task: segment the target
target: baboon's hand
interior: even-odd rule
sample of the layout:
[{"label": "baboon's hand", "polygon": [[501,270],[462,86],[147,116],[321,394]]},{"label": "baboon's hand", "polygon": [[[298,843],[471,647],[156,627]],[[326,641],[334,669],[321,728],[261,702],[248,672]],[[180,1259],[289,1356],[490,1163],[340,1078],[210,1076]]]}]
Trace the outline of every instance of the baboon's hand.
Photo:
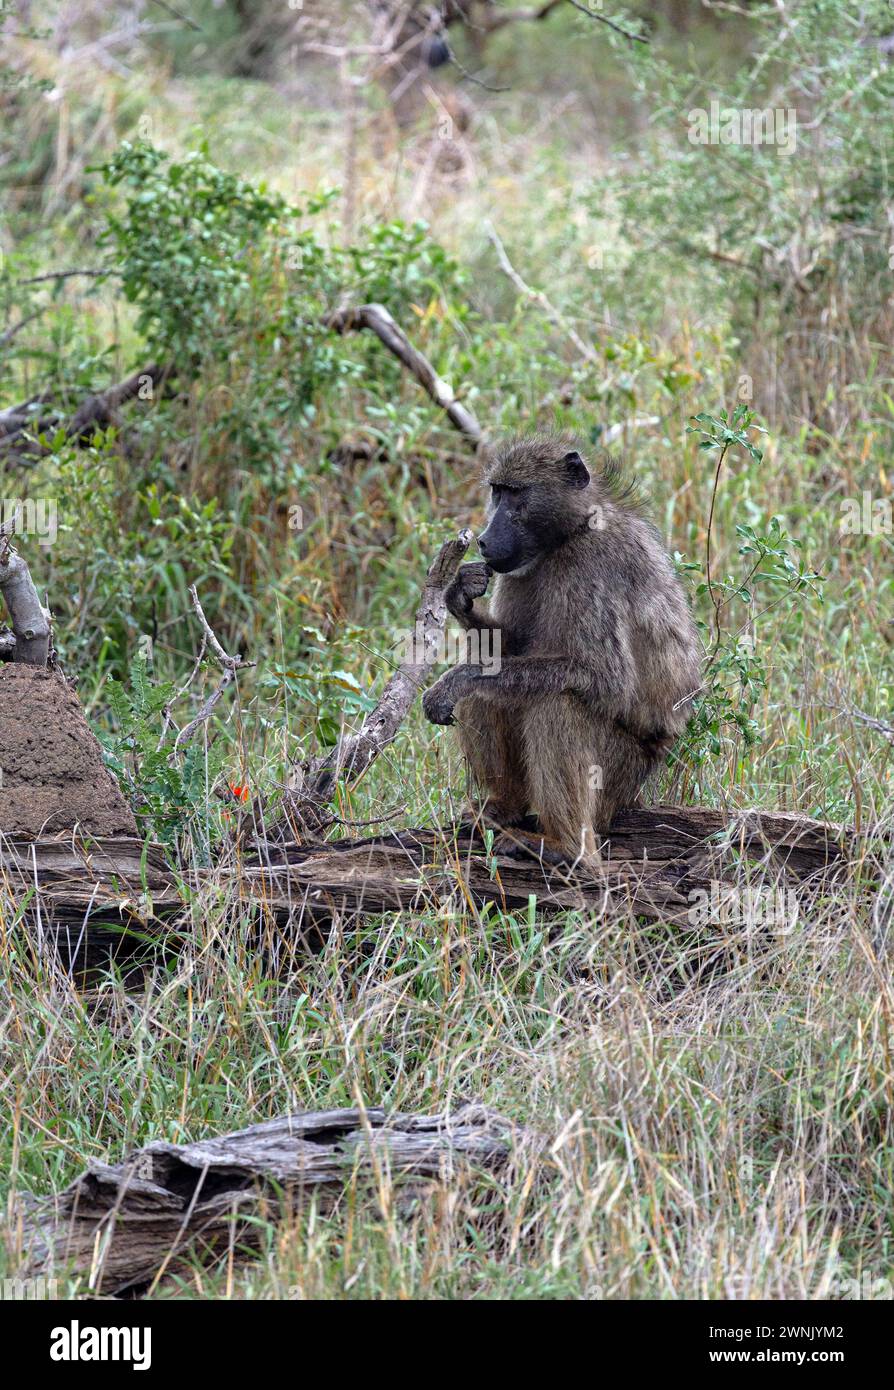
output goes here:
[{"label": "baboon's hand", "polygon": [[450,725],[454,723],[453,710],[457,695],[449,680],[449,672],[423,693],[423,712],[430,723],[441,725]]},{"label": "baboon's hand", "polygon": [[449,725],[454,723],[453,710],[455,703],[467,693],[469,686],[480,674],[480,667],[469,664],[456,666],[445,674],[423,694],[423,710],[427,719],[434,724]]},{"label": "baboon's hand", "polygon": [[490,567],[482,561],[463,564],[460,568],[455,579],[445,592],[445,600],[448,611],[458,618],[465,618],[470,614],[475,599],[484,595],[492,575]]}]

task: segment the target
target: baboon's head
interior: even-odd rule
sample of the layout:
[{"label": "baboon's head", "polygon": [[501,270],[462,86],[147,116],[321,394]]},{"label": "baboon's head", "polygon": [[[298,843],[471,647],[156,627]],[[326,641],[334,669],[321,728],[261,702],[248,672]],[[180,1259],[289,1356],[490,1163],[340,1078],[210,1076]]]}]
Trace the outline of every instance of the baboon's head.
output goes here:
[{"label": "baboon's head", "polygon": [[424,40],[422,49],[427,65],[431,68],[436,68],[450,61],[451,53],[445,35],[434,34]]},{"label": "baboon's head", "polygon": [[571,536],[586,528],[592,508],[590,496],[591,473],[573,436],[564,434],[538,434],[512,439],[492,452],[483,477],[490,490],[487,513],[488,525],[478,539],[481,555],[492,570],[503,575],[528,572],[541,557],[554,551]]},{"label": "baboon's head", "polygon": [[417,64],[420,58],[431,68],[439,67],[450,60],[451,54],[447,40],[445,20],[441,5],[424,3],[419,0],[378,0],[378,7],[390,25],[399,24],[396,32],[392,34],[394,49],[399,53],[406,48],[406,58],[412,64]]}]

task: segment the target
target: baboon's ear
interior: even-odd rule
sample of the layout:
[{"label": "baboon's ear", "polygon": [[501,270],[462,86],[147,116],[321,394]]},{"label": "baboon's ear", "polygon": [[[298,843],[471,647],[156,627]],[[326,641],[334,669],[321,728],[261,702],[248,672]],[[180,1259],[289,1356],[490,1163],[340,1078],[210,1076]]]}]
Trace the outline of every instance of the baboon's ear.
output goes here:
[{"label": "baboon's ear", "polygon": [[563,457],[562,462],[566,471],[566,475],[571,486],[578,489],[586,488],[590,481],[590,474],[585,462],[579,452],[573,451],[568,453]]}]

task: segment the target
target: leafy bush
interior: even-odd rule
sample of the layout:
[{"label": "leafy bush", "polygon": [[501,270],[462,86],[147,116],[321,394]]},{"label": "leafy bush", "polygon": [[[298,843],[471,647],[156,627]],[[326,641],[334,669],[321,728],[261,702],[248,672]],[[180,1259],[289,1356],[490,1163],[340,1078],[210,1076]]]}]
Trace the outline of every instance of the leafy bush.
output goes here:
[{"label": "leafy bush", "polygon": [[[711,619],[697,619],[706,643],[707,655],[703,689],[685,737],[674,751],[673,761],[677,766],[699,765],[722,752],[724,738],[739,735],[748,749],[760,741],[763,732],[753,716],[753,707],[768,683],[765,653],[756,644],[756,622],[763,612],[782,603],[811,596],[821,599],[820,576],[793,557],[801,543],[784,532],[779,517],[772,517],[763,535],[752,526],[741,522],[735,528],[744,574],[719,576],[712,571],[711,536],[716,500],[724,463],[731,448],[743,448],[758,466],[763,456],[748,436],[749,430],[763,430],[754,424],[754,413],[741,404],[729,415],[724,411],[717,417],[703,411],[694,417],[688,431],[701,437],[699,450],[717,453],[704,563],[676,556],[680,570],[696,579],[696,600],[710,600]],[[704,606],[697,601],[696,612]]]},{"label": "leafy bush", "polygon": [[[789,410],[826,429],[840,432],[854,418],[848,385],[864,376],[874,345],[891,339],[891,227],[894,67],[874,44],[890,27],[890,4],[875,0],[858,8],[832,0],[802,0],[792,7],[756,5],[747,15],[751,41],[729,73],[709,80],[674,65],[653,46],[620,50],[638,87],[655,110],[645,151],[597,180],[588,203],[595,218],[619,231],[618,252],[607,260],[603,281],[608,301],[648,303],[651,315],[697,314],[721,305],[730,312],[732,329],[742,343],[739,370],[753,377],[768,411],[776,417]],[[745,138],[726,117],[767,110],[774,125],[774,138],[762,142]],[[714,104],[718,119],[713,136],[700,144],[698,125]],[[670,302],[666,297],[669,281],[677,282]]]},{"label": "leafy bush", "polygon": [[168,724],[164,715],[175,694],[174,682],[154,682],[149,675],[149,662],[144,652],[137,653],[129,668],[129,688],[114,678],[107,683],[109,702],[119,727],[115,735],[99,731],[107,763],[125,791],[146,835],[172,848],[189,832],[200,842],[206,839],[209,823],[209,795],[223,766],[223,744],[218,740],[207,751],[200,740],[188,742],[181,756],[172,754],[172,739],[164,738]]},{"label": "leafy bush", "polygon": [[154,358],[173,365],[188,378],[213,361],[230,364],[229,378],[239,381],[239,395],[223,419],[224,426],[246,429],[250,420],[265,419],[271,427],[259,442],[259,455],[284,423],[306,424],[314,417],[316,396],[341,377],[356,375],[360,367],[327,328],[324,315],[345,295],[381,302],[400,318],[410,303],[459,285],[457,264],[427,237],[425,225],[393,222],[372,229],[367,243],[345,249],[324,244],[307,224],[329,207],[332,194],[323,194],[298,207],[215,166],[204,149],[177,162],[148,143],[124,144],[101,169],[109,185],[125,191],[124,210],[109,209],[101,241],[112,248],[126,298],[138,307],[137,326]]}]

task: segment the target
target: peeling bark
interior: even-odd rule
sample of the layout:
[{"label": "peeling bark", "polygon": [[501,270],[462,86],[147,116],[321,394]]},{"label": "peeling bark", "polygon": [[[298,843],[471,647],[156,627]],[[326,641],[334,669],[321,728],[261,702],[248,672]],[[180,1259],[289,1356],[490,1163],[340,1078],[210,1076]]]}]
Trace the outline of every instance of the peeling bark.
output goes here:
[{"label": "peeling bark", "polygon": [[[407,829],[360,839],[339,839],[326,843],[267,843],[242,851],[237,861],[210,866],[206,875],[242,925],[253,923],[258,949],[270,951],[273,973],[321,945],[321,932],[333,921],[400,911],[465,910],[491,902],[504,911],[528,911],[532,897],[544,918],[574,909],[598,922],[614,914],[655,920],[693,931],[693,893],[722,898],[743,885],[743,860],[755,865],[755,883],[793,890],[807,922],[812,897],[846,885],[848,893],[863,891],[870,911],[893,839],[883,826],[865,834],[793,814],[661,805],[620,814],[601,848],[602,865],[588,876],[526,860],[490,856],[480,834],[468,825]],[[120,960],[152,962],[158,951],[176,951],[190,940],[190,919],[180,889],[160,847],[125,838],[83,840],[72,836],[35,841],[0,839],[0,882],[15,902],[30,894],[24,925],[38,945],[55,946],[66,967],[82,973],[107,965],[110,953]],[[190,879],[189,891],[201,894],[202,882]]]},{"label": "peeling bark", "polygon": [[279,923],[327,923],[334,914],[375,914],[399,910],[432,911],[448,904],[493,903],[505,910],[526,910],[532,897],[544,914],[575,910],[594,914],[598,920],[617,912],[692,928],[691,912],[700,895],[720,897],[742,884],[742,858],[758,866],[755,882],[793,887],[807,901],[812,892],[828,888],[833,876],[845,875],[857,840],[852,831],[796,815],[755,811],[732,812],[671,805],[632,809],[619,815],[601,847],[602,863],[596,872],[552,867],[535,860],[489,856],[480,834],[467,825],[405,830],[359,840],[337,840],[321,845],[264,845],[243,860],[241,879],[253,898]]},{"label": "peeling bark", "polygon": [[406,1190],[407,1179],[446,1185],[476,1170],[496,1171],[508,1164],[515,1142],[524,1135],[507,1120],[479,1104],[465,1104],[454,1112],[427,1116],[386,1112],[381,1108],[332,1110],[288,1115],[229,1134],[182,1146],[157,1140],[115,1166],[94,1161],[60,1196],[28,1205],[21,1247],[30,1274],[72,1271],[86,1276],[93,1293],[111,1294],[141,1290],[182,1264],[187,1256],[211,1261],[234,1247],[249,1254],[258,1238],[257,1221],[293,1214],[315,1199],[326,1208],[359,1188],[383,1206]]}]

